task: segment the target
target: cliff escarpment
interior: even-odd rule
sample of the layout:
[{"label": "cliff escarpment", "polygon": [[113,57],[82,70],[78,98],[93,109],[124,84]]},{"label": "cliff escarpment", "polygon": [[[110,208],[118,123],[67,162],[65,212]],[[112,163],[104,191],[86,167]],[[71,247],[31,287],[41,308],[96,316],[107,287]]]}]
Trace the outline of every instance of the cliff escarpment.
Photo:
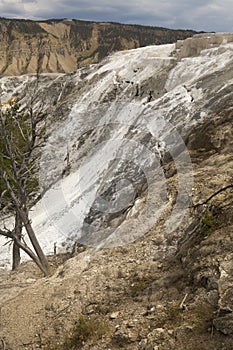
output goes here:
[{"label": "cliff escarpment", "polygon": [[5,76],[10,75],[14,75],[29,74],[38,72],[43,73],[68,73],[86,65],[98,62],[110,53],[127,49],[132,49],[149,45],[163,44],[175,42],[179,39],[184,39],[195,34],[195,32],[190,30],[173,30],[155,27],[147,27],[136,25],[129,25],[114,23],[101,23],[73,20],[56,20],[38,21],[11,19],[6,19],[2,18],[0,21],[0,39],[1,43],[0,54],[0,74]]}]

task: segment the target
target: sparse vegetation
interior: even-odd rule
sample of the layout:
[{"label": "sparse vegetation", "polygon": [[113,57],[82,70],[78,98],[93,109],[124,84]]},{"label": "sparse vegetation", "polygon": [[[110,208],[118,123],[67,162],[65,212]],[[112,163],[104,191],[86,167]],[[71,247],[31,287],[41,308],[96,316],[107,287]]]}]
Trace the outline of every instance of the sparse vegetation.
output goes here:
[{"label": "sparse vegetation", "polygon": [[[49,268],[47,259],[40,245],[30,221],[29,214],[31,200],[38,191],[38,181],[36,175],[36,169],[37,165],[36,161],[35,150],[40,144],[39,139],[41,135],[39,125],[44,119],[46,115],[43,111],[34,112],[32,104],[27,108],[23,108],[18,104],[12,101],[5,111],[0,108],[0,134],[1,138],[0,143],[0,206],[15,217],[15,226],[13,229],[8,227],[0,230],[0,234],[13,242],[13,269],[17,268],[20,262],[20,249],[24,250],[34,261],[45,276],[49,273]],[[24,226],[33,248],[33,249],[23,240],[22,230]]]},{"label": "sparse vegetation", "polygon": [[163,312],[160,313],[158,318],[156,318],[154,323],[154,327],[158,328],[159,327],[172,327],[179,326],[181,323],[183,319],[183,310],[179,307],[179,303],[176,301],[175,301],[166,305],[166,306],[163,311]]},{"label": "sparse vegetation", "polygon": [[217,220],[209,209],[206,209],[202,218],[202,222],[207,228],[211,228],[215,226],[217,224]]},{"label": "sparse vegetation", "polygon": [[103,337],[108,334],[110,330],[110,326],[105,320],[98,318],[93,318],[95,317],[90,318],[86,316],[80,316],[75,325],[73,329],[66,336],[64,340],[60,342],[55,343],[43,348],[45,350],[75,350],[80,348],[84,346],[86,342],[88,342],[93,345],[97,343]]},{"label": "sparse vegetation", "polygon": [[212,305],[205,303],[201,303],[203,304],[198,304],[192,307],[193,308],[188,311],[188,319],[194,327],[198,330],[208,329],[208,328],[212,326],[213,319],[215,315],[215,309]]}]

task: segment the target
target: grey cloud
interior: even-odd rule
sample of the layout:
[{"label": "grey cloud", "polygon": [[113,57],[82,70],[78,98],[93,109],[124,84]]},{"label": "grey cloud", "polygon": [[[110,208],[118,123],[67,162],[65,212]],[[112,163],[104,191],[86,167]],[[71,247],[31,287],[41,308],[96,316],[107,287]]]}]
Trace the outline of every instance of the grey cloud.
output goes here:
[{"label": "grey cloud", "polygon": [[124,0],[113,1],[107,0],[99,0],[97,3],[96,0],[49,0],[30,0],[22,0],[24,10],[20,10],[17,6],[17,0],[12,4],[10,9],[5,2],[0,5],[2,16],[6,13],[10,16],[18,15],[29,18],[72,18],[101,21],[114,21],[128,23],[136,23],[146,25],[160,26],[174,28],[186,28],[198,30],[213,31],[233,31],[232,22],[233,2],[230,0],[198,0],[191,2],[187,0],[169,0],[165,1],[161,0],[128,0],[127,2]]}]

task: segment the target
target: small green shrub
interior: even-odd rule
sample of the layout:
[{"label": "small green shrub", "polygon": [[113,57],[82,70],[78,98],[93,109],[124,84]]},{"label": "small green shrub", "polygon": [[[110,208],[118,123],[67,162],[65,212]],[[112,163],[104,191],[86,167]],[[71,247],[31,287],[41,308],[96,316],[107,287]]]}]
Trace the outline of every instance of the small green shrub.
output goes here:
[{"label": "small green shrub", "polygon": [[179,303],[175,302],[171,302],[165,307],[164,312],[161,313],[157,316],[159,317],[155,319],[155,322],[154,327],[158,328],[159,327],[171,327],[178,326],[182,323],[183,319],[183,310],[179,307]]},{"label": "small green shrub", "polygon": [[191,308],[188,313],[189,319],[190,322],[194,325],[196,329],[200,329],[202,330],[206,328],[209,328],[212,324],[214,316],[214,311],[215,311],[213,306],[209,304],[198,304]]},{"label": "small green shrub", "polygon": [[217,228],[217,227],[219,223],[216,216],[215,217],[209,209],[206,209],[203,216],[201,220],[202,224],[204,224],[204,229],[207,233],[211,233],[213,229]]},{"label": "small green shrub", "polygon": [[87,342],[91,342],[92,345],[96,344],[101,338],[109,332],[109,326],[106,321],[101,319],[85,317],[84,316],[80,316],[71,332],[65,338],[63,342],[52,344],[44,348],[44,350],[75,350],[81,348]]},{"label": "small green shrub", "polygon": [[202,218],[202,223],[209,227],[213,227],[215,225],[216,221],[211,212],[208,208],[207,211],[206,209]]}]

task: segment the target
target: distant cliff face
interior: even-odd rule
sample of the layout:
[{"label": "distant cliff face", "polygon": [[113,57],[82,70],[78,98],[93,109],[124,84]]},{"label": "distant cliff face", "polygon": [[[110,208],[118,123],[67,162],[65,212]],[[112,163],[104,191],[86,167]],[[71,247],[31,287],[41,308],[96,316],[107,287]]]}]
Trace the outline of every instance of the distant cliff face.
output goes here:
[{"label": "distant cliff face", "polygon": [[149,45],[171,43],[194,35],[195,31],[177,30],[171,30],[163,28],[149,27],[134,25],[127,25],[115,23],[100,23],[72,20],[56,20],[40,21],[0,19],[0,40],[1,44],[0,53],[0,75],[15,75],[35,73],[39,70],[42,73],[71,72],[80,67],[90,64],[99,62],[102,58],[113,52],[121,50],[136,48]]}]

